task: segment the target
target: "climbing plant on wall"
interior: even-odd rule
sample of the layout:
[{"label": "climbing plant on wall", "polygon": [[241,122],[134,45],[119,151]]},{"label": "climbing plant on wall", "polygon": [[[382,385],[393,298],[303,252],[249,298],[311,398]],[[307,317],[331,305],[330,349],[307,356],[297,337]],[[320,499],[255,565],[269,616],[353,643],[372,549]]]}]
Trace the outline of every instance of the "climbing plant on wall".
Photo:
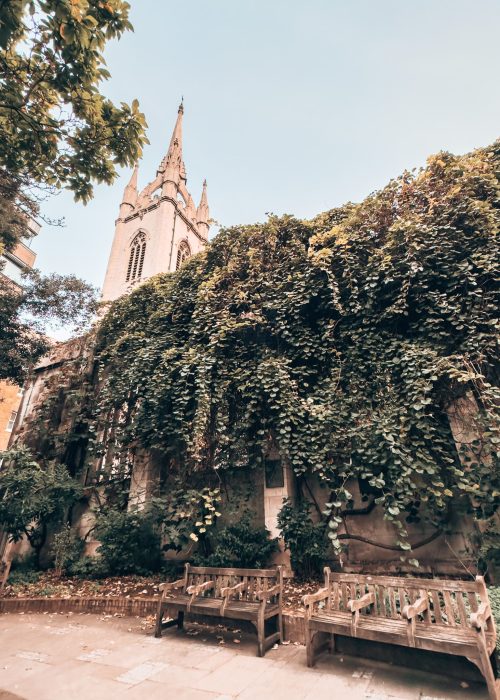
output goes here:
[{"label": "climbing plant on wall", "polygon": [[[265,223],[222,230],[205,252],[194,257],[174,274],[157,276],[111,306],[99,329],[96,342],[97,373],[89,433],[95,435],[93,455],[106,453],[103,470],[126,473],[133,451],[142,448],[161,454],[172,472],[188,480],[195,474],[257,468],[270,444],[275,445],[298,477],[314,474],[331,490],[327,511],[329,536],[336,550],[341,549],[337,531],[351,498],[352,480],[364,482],[395,528],[399,548],[410,551],[405,524],[425,516],[438,527],[445,521],[452,500],[480,518],[492,516],[498,506],[500,491],[495,448],[499,441],[498,400],[498,257],[500,142],[459,158],[444,152],[430,159],[425,169],[399,177],[358,205],[350,204],[306,222],[287,216],[272,216]],[[473,437],[465,435],[457,447],[450,428],[449,411],[461,399],[470,407],[464,421],[474,426]]]},{"label": "climbing plant on wall", "polygon": [[[491,516],[498,504],[499,484],[495,450],[499,435],[497,342],[498,318],[498,256],[500,143],[459,158],[444,152],[430,159],[425,170],[405,174],[361,203],[326,212],[310,222],[272,215],[266,223],[223,230],[204,253],[195,257],[175,275],[157,277],[113,305],[101,326],[97,348],[101,382],[97,397],[99,416],[114,416],[113,440],[161,450],[183,474],[205,469],[250,468],[259,464],[271,440],[298,475],[314,473],[330,487],[332,496],[327,507],[332,542],[338,550],[338,514],[352,497],[348,484],[353,477],[366,481],[396,528],[400,548],[409,551],[405,522],[418,519],[423,511],[437,526],[444,520],[451,501],[466,496],[467,507],[479,517]],[[447,412],[454,401],[466,395],[473,410],[467,419],[475,425],[474,440],[464,440],[458,455]]]}]

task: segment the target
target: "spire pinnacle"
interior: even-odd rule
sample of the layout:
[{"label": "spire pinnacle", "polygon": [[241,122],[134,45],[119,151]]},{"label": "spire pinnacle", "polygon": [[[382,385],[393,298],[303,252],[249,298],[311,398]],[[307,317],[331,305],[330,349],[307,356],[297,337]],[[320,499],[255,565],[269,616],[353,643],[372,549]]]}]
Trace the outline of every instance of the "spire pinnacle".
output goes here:
[{"label": "spire pinnacle", "polygon": [[133,171],[130,180],[127,186],[127,187],[131,187],[133,189],[137,190],[138,176],[138,163],[135,163]]},{"label": "spire pinnacle", "polygon": [[203,187],[200,202],[197,209],[196,214],[196,220],[198,225],[198,229],[204,234],[206,238],[208,237],[209,221],[209,210],[207,194],[207,183],[205,178],[203,183]]},{"label": "spire pinnacle", "polygon": [[183,97],[178,109],[178,114],[166,156],[163,159],[158,170],[158,174],[163,173],[167,170],[170,170],[170,176],[177,174],[182,180],[186,181],[186,175],[182,155],[182,122],[184,111]]},{"label": "spire pinnacle", "polygon": [[133,209],[136,205],[138,193],[137,194],[138,172],[138,165],[136,162],[130,179],[124,190],[124,192],[122,200],[122,204],[129,205]]}]

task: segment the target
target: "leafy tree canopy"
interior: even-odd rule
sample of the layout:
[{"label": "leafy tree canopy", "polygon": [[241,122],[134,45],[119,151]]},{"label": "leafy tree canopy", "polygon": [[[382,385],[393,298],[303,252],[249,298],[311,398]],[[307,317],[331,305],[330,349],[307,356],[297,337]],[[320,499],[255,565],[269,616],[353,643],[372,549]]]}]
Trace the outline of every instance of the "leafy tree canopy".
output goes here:
[{"label": "leafy tree canopy", "polygon": [[0,164],[11,176],[57,187],[68,187],[74,192],[75,198],[86,201],[92,197],[92,181],[111,183],[116,175],[116,165],[131,165],[140,157],[145,138],[145,120],[135,99],[131,106],[124,103],[117,106],[100,92],[100,83],[109,77],[102,53],[108,40],[119,37],[132,28],[128,18],[129,4],[120,0],[0,0]]},{"label": "leafy tree canopy", "polygon": [[[261,464],[265,450],[273,442],[298,475],[315,473],[333,492],[327,507],[333,544],[340,548],[336,533],[341,512],[352,497],[348,487],[354,477],[367,485],[397,529],[400,548],[409,550],[405,524],[424,515],[438,526],[445,520],[450,501],[463,502],[479,517],[488,517],[497,509],[500,493],[496,446],[499,441],[498,400],[498,231],[500,219],[500,147],[500,143],[458,158],[446,152],[431,158],[423,171],[404,174],[359,204],[330,211],[309,222],[274,215],[266,223],[223,230],[207,249],[174,274],[156,277],[113,304],[102,324],[97,343],[100,378],[94,401],[96,421],[126,453],[132,442],[160,450],[172,467],[187,475],[194,470],[250,467]],[[477,409],[466,418],[476,437],[461,443],[459,456],[447,416],[450,405],[465,395]]]},{"label": "leafy tree canopy", "polygon": [[43,465],[36,461],[30,451],[22,447],[5,452],[3,456],[2,477],[0,487],[0,521],[13,540],[18,542],[25,534],[35,550],[38,558],[42,547],[46,540],[48,526],[61,523],[69,506],[83,494],[80,484],[69,475],[65,465],[52,462]]},{"label": "leafy tree canopy", "polygon": [[58,326],[76,329],[80,329],[90,322],[97,308],[96,291],[91,285],[71,275],[65,276],[54,274],[43,276],[35,270],[26,273],[22,287],[6,284],[0,290],[0,380],[7,380],[20,384],[24,381],[27,373],[36,361],[48,351],[52,343],[46,331]]}]

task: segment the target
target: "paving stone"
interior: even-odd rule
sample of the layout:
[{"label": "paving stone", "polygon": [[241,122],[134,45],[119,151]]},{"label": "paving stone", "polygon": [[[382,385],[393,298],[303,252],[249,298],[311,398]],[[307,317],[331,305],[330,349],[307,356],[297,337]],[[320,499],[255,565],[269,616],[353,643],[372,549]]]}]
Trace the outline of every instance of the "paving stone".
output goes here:
[{"label": "paving stone", "polygon": [[194,638],[181,631],[173,630],[158,640],[146,633],[137,619],[101,618],[89,615],[78,616],[78,623],[68,623],[68,616],[18,615],[0,615],[0,700],[2,690],[24,700],[161,700],[171,698],[178,700],[333,700],[415,700],[488,700],[485,685],[474,684],[462,689],[459,681],[385,664],[337,654],[320,656],[314,669],[306,668],[305,648],[285,645],[267,653],[264,659],[256,657],[255,635],[242,635],[240,644],[219,646],[216,639],[202,632]]},{"label": "paving stone", "polygon": [[108,649],[95,649],[95,650],[82,654],[76,659],[82,661],[87,661],[92,662],[109,655],[111,651]]},{"label": "paving stone", "polygon": [[48,656],[39,652],[35,651],[21,651],[16,653],[16,656],[20,658],[32,661],[37,661],[43,663],[48,663]]},{"label": "paving stone", "polygon": [[120,682],[131,685],[135,685],[150,678],[168,666],[160,662],[146,662],[130,669],[130,670],[115,679]]}]

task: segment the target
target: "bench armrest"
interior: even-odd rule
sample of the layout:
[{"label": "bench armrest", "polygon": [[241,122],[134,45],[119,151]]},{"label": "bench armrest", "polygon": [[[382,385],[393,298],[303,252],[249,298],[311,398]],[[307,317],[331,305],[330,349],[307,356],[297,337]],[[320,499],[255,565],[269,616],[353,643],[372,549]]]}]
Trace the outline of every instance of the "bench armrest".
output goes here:
[{"label": "bench armrest", "polygon": [[221,588],[220,593],[222,597],[222,601],[219,612],[221,616],[224,616],[226,607],[231,597],[244,592],[248,584],[243,581],[231,587],[225,587]]},{"label": "bench armrest", "polygon": [[422,596],[417,599],[413,604],[404,606],[402,611],[402,615],[405,619],[410,620],[416,617],[418,614],[423,612],[429,608],[429,602],[427,597]]},{"label": "bench armrest", "polygon": [[470,615],[470,621],[472,626],[478,629],[482,629],[486,626],[488,619],[492,616],[491,608],[489,603],[483,603],[479,606],[478,610]]},{"label": "bench armrest", "polygon": [[223,598],[229,598],[236,594],[243,593],[247,587],[247,583],[241,582],[231,587],[222,587],[220,593]]},{"label": "bench armrest", "polygon": [[353,613],[371,605],[375,603],[375,596],[373,592],[369,592],[364,595],[358,599],[352,599],[348,601],[347,606],[348,610]]},{"label": "bench armrest", "polygon": [[188,613],[190,612],[193,603],[196,597],[205,591],[211,589],[215,587],[215,581],[207,581],[201,584],[189,586],[186,590],[186,593],[190,594],[191,596],[186,608]]},{"label": "bench armrest", "polygon": [[212,581],[206,581],[206,582],[196,585],[189,586],[186,590],[186,593],[196,596],[205,591],[214,588],[216,582]]},{"label": "bench armrest", "polygon": [[175,589],[182,588],[184,584],[184,579],[181,579],[174,582],[164,583],[163,583],[159,585],[159,591],[164,595],[168,592]]},{"label": "bench armrest", "polygon": [[329,588],[323,588],[313,594],[304,595],[302,601],[306,608],[312,607],[314,603],[325,599],[329,597],[330,593]]},{"label": "bench armrest", "polygon": [[262,591],[258,591],[256,594],[256,599],[261,601],[264,600],[273,595],[275,595],[281,592],[281,586],[280,584],[276,584],[276,585],[266,590]]}]

